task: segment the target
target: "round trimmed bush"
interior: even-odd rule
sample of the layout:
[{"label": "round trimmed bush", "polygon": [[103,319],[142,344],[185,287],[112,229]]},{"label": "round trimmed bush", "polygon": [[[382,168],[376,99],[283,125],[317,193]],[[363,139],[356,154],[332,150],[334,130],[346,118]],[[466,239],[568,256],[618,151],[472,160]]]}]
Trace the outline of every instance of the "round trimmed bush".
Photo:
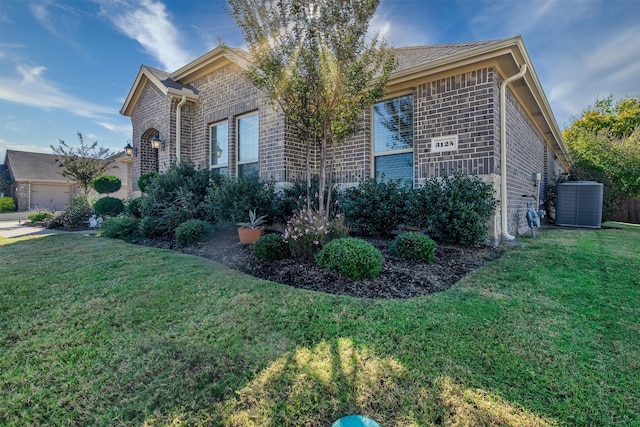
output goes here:
[{"label": "round trimmed bush", "polygon": [[112,197],[106,197],[99,199],[95,202],[94,207],[95,212],[99,215],[105,215],[114,216],[118,215],[123,212],[124,212],[125,208],[123,201],[120,199]]},{"label": "round trimmed bush", "polygon": [[148,188],[152,181],[153,181],[159,176],[159,172],[147,172],[149,173],[142,174],[138,179],[138,186],[140,190],[142,193],[146,193],[147,188]]},{"label": "round trimmed bush", "polygon": [[189,219],[178,226],[175,232],[175,236],[177,244],[182,247],[191,245],[198,242],[207,240],[213,233],[214,229],[210,223],[206,221],[198,219]]},{"label": "round trimmed bush", "polygon": [[118,177],[111,175],[104,175],[95,179],[91,184],[97,193],[104,194],[114,193],[121,189],[121,181]]},{"label": "round trimmed bush", "polygon": [[270,261],[275,261],[284,259],[289,257],[290,252],[288,244],[284,239],[282,235],[278,233],[271,233],[269,234],[265,234],[256,241],[253,246],[253,253],[258,258]]},{"label": "round trimmed bush", "polygon": [[389,253],[396,256],[407,259],[427,263],[431,263],[435,257],[436,243],[426,235],[414,232],[408,232],[399,235],[394,239],[389,248]]},{"label": "round trimmed bush", "polygon": [[354,238],[342,238],[333,240],[326,244],[323,248],[316,256],[316,261],[318,265],[336,273],[340,273],[354,280],[373,278],[377,276],[382,270],[383,257],[379,250],[365,240]]}]

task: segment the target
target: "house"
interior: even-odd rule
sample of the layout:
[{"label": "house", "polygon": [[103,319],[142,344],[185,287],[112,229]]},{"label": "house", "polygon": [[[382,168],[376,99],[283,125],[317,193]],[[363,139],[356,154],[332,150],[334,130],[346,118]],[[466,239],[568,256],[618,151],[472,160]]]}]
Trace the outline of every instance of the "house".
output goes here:
[{"label": "house", "polygon": [[[522,39],[518,36],[503,40],[396,48],[398,66],[389,80],[386,97],[364,115],[361,132],[336,149],[335,179],[342,185],[352,185],[377,174],[403,179],[417,187],[427,178],[457,171],[477,175],[493,184],[501,205],[490,230],[494,242],[528,230],[525,219],[526,201],[522,196],[538,193],[537,183],[542,192],[558,172],[569,168],[570,158],[555,119]],[[282,184],[305,178],[305,147],[290,133],[283,117],[267,104],[264,96],[242,75],[250,62],[250,56],[241,49],[218,47],[171,73],[142,65],[120,113],[131,118],[133,130],[131,193],[137,192],[137,177],[146,172],[165,170],[176,161],[184,159],[234,177],[253,174]],[[318,170],[318,161],[313,161],[312,170]]]},{"label": "house", "polygon": [[[7,150],[4,163],[8,170],[11,183],[8,195],[14,197],[18,211],[43,210],[62,210],[69,205],[73,196],[80,193],[81,189],[77,184],[70,182],[61,175],[62,167],[56,160],[57,156],[53,154],[36,153],[12,150]],[[119,177],[122,183],[122,188],[116,193],[110,195],[114,197],[125,198],[128,192],[127,168],[123,163],[122,167],[111,168],[107,173]],[[116,166],[125,157],[123,152],[114,156]],[[94,198],[101,197],[92,189],[91,194]]]}]

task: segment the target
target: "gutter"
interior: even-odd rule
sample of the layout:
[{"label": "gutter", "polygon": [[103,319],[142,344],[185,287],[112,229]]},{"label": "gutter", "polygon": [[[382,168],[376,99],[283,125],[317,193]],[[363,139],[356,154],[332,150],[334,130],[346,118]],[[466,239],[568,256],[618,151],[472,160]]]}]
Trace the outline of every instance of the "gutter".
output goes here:
[{"label": "gutter", "polygon": [[523,63],[518,73],[504,80],[500,86],[500,104],[501,136],[500,140],[501,160],[501,212],[502,234],[504,240],[510,241],[516,238],[508,233],[507,226],[507,158],[506,123],[506,93],[507,85],[512,82],[523,77],[527,70],[527,64]]},{"label": "gutter", "polygon": [[181,107],[186,103],[187,99],[186,95],[183,95],[181,101],[177,104],[176,111],[176,161],[180,163],[181,155]]}]

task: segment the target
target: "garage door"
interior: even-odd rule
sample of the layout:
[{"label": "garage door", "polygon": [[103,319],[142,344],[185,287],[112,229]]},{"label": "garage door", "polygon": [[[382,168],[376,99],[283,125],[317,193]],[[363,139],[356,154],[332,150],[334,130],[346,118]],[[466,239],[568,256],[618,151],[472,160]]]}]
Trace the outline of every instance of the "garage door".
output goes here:
[{"label": "garage door", "polygon": [[61,211],[70,204],[71,198],[70,187],[67,185],[57,185],[35,184],[31,184],[31,209],[34,210],[40,209],[47,210],[56,210]]}]

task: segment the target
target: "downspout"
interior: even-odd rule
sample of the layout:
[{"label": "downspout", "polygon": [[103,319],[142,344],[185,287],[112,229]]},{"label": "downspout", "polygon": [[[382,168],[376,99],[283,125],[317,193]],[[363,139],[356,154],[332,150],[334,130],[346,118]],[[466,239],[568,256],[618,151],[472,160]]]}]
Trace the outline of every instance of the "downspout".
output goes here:
[{"label": "downspout", "polygon": [[32,182],[30,179],[29,183],[28,192],[28,202],[27,211],[31,211],[31,199],[32,187]]},{"label": "downspout", "polygon": [[183,94],[181,101],[177,104],[176,111],[176,158],[177,162],[180,162],[181,154],[180,156],[181,150],[181,107],[186,103],[187,97]]},{"label": "downspout", "polygon": [[510,235],[507,229],[507,154],[506,131],[506,91],[507,85],[513,81],[523,77],[527,70],[527,64],[523,64],[518,73],[506,79],[501,83],[500,90],[500,105],[501,135],[500,143],[501,157],[501,211],[502,235],[505,240],[515,240],[514,236]]}]

